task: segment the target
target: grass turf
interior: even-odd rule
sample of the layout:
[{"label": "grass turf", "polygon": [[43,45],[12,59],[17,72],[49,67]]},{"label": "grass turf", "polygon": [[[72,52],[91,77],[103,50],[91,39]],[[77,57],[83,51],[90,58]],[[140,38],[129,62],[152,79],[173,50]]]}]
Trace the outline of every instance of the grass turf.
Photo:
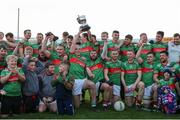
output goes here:
[{"label": "grass turf", "polygon": [[140,111],[136,111],[135,108],[127,108],[123,111],[122,112],[118,112],[114,110],[111,108],[107,111],[103,111],[102,107],[103,106],[99,105],[97,107],[99,111],[94,111],[90,108],[90,104],[86,102],[85,104],[82,104],[80,108],[75,111],[75,115],[71,116],[66,115],[62,116],[58,115],[55,113],[46,112],[42,113],[31,113],[27,114],[24,113],[18,116],[14,117],[7,117],[11,119],[16,119],[63,119],[95,119],[93,118],[100,119],[136,119],[179,119],[180,117],[180,113],[179,113],[172,115],[167,115],[163,113],[157,112]]},{"label": "grass turf", "polygon": [[129,108],[122,112],[117,112],[112,109],[109,109],[111,110],[105,112],[101,110],[100,112],[95,112],[90,109],[87,105],[84,105],[84,106],[77,110],[74,116],[70,116],[66,115],[63,116],[57,115],[54,113],[44,112],[46,113],[38,113],[22,114],[18,116],[14,117],[10,117],[8,118],[15,119],[13,118],[19,119],[23,119],[21,118],[28,119],[56,119],[60,118],[77,119],[95,119],[93,118],[100,119],[115,119],[119,118],[124,119],[143,119],[178,119],[180,118],[180,114],[171,115],[167,115],[163,113],[148,112],[144,111],[137,111],[133,108]]},{"label": "grass turf", "polygon": [[[43,113],[22,113],[21,115],[14,117],[9,117],[7,118],[14,119],[180,119],[180,113],[175,114],[171,115],[166,115],[165,113],[157,112],[140,111],[136,111],[136,109],[134,108],[125,108],[125,110],[121,112],[118,112],[113,109],[113,107],[112,107],[107,111],[103,111],[102,104],[98,104],[97,107],[98,111],[95,111],[91,109],[89,99],[89,94],[87,90],[85,98],[86,102],[80,106],[80,108],[75,110],[75,115],[72,116],[66,115],[61,116],[56,114],[56,113],[45,112]],[[100,98],[101,99],[102,99],[101,95]]]}]

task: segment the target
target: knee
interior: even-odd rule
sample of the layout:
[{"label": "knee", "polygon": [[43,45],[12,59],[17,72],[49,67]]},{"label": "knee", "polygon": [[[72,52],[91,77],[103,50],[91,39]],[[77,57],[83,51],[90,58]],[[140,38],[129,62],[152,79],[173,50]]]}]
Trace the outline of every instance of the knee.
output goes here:
[{"label": "knee", "polygon": [[57,108],[51,108],[51,112],[55,112],[53,113],[57,112]]},{"label": "knee", "polygon": [[43,108],[39,108],[38,112],[39,111],[41,113],[45,111]]},{"label": "knee", "polygon": [[95,87],[96,87],[94,83],[89,81],[86,88],[91,89],[95,89]]},{"label": "knee", "polygon": [[112,88],[108,85],[109,84],[104,83],[102,85],[102,90],[106,90],[104,91],[109,90]]}]

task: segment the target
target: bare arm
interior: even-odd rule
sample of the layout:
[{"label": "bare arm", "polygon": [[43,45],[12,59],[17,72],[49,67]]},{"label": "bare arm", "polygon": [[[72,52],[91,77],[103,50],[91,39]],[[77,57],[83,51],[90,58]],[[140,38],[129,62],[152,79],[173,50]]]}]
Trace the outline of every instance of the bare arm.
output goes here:
[{"label": "bare arm", "polygon": [[0,81],[1,81],[2,84],[6,83],[10,76],[12,72],[11,72],[5,76],[1,77]]},{"label": "bare arm", "polygon": [[120,40],[118,46],[117,47],[118,49],[123,45],[124,41],[125,40]]},{"label": "bare arm", "polygon": [[17,56],[18,55],[18,51],[19,49],[20,43],[18,43],[13,52],[12,55],[16,55]]},{"label": "bare arm", "polygon": [[126,85],[124,77],[125,74],[122,70],[121,75],[121,80],[124,87],[126,87]]},{"label": "bare arm", "polygon": [[51,54],[47,49],[46,47],[48,39],[49,39],[49,36],[46,36],[42,44],[42,48],[41,49],[44,53],[47,58],[48,58],[52,55]]},{"label": "bare arm", "polygon": [[101,58],[103,59],[107,58],[107,46],[108,42],[106,41],[104,41],[103,52],[102,50]]},{"label": "bare arm", "polygon": [[141,54],[141,51],[144,45],[144,42],[140,47],[136,55],[136,59],[137,57],[138,59]]},{"label": "bare arm", "polygon": [[89,29],[87,32],[88,36],[88,40],[91,41],[93,41],[90,39],[92,39],[91,35],[91,31]]},{"label": "bare arm", "polygon": [[158,74],[159,73],[154,73],[153,77],[154,81],[154,82],[159,83]]},{"label": "bare arm", "polygon": [[106,81],[109,81],[108,73],[108,69],[104,69],[104,76]]},{"label": "bare arm", "polygon": [[52,45],[51,46],[54,51],[55,49],[55,41],[52,41]]},{"label": "bare arm", "polygon": [[25,77],[23,73],[23,75],[18,72],[19,79],[22,83],[23,82],[25,81]]},{"label": "bare arm", "polygon": [[24,55],[24,51],[23,44],[19,49],[19,53],[20,57],[22,57],[23,59]]},{"label": "bare arm", "polygon": [[17,45],[17,43],[13,43],[8,41],[5,41],[8,45],[12,47],[16,47]]},{"label": "bare arm", "polygon": [[94,74],[92,72],[89,67],[86,67],[86,70],[88,74],[88,76],[94,78]]},{"label": "bare arm", "polygon": [[142,71],[138,70],[137,75],[138,73],[138,76],[134,84],[135,86],[140,82],[142,75]]},{"label": "bare arm", "polygon": [[77,40],[78,42],[79,37],[82,32],[80,30],[76,36],[75,34],[74,40],[73,38],[72,44],[70,48],[70,53],[74,53],[75,52],[76,44]]}]

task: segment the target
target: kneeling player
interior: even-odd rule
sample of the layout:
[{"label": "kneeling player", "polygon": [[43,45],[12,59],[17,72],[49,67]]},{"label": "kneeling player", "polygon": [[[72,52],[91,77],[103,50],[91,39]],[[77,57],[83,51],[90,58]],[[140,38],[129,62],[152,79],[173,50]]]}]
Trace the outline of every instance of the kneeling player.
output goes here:
[{"label": "kneeling player", "polygon": [[135,98],[134,93],[136,89],[138,91],[136,101],[136,105],[138,109],[142,107],[141,104],[142,106],[142,100],[144,92],[144,84],[141,80],[140,82],[142,73],[140,67],[140,65],[134,60],[135,56],[134,51],[128,51],[127,53],[128,61],[123,63],[122,67],[121,78],[123,84],[125,89],[125,100],[126,104],[130,107],[134,104],[135,99],[133,98]]}]

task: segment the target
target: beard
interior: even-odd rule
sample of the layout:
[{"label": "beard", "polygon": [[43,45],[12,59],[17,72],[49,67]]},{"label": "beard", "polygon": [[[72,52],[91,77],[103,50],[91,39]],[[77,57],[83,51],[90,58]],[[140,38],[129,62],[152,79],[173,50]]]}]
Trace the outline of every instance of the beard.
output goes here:
[{"label": "beard", "polygon": [[91,57],[91,60],[95,61],[97,58],[98,57]]}]

